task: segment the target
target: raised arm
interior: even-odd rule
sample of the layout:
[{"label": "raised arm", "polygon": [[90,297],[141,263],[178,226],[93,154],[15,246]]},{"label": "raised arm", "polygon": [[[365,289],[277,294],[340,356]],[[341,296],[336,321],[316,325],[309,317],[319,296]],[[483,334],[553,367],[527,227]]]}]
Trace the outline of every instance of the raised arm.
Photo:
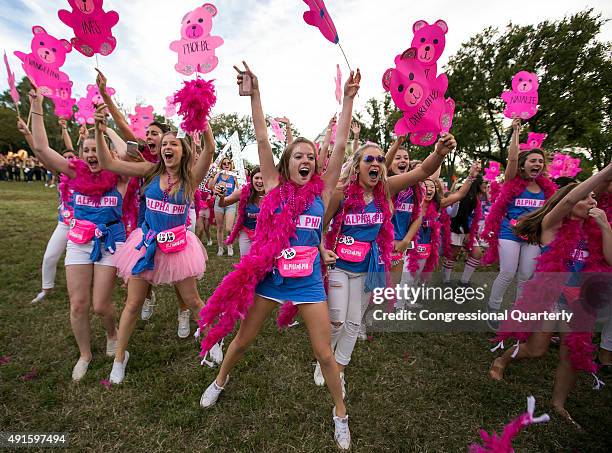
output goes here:
[{"label": "raised arm", "polygon": [[603,182],[612,180],[612,162],[601,171],[597,173],[575,187],[547,214],[543,217],[541,226],[542,230],[558,228],[561,224],[566,216],[570,214],[574,205],[588,196],[597,186]]},{"label": "raised arm", "polygon": [[404,136],[399,136],[393,143],[385,155],[385,163],[387,170],[390,170],[392,164],[396,154],[399,149],[405,141],[406,137]]},{"label": "raised arm", "polygon": [[104,132],[106,129],[106,117],[103,112],[105,105],[100,105],[94,115],[95,121],[95,129],[96,151],[99,164],[102,168],[123,176],[128,176],[145,177],[156,165],[148,162],[133,162],[116,159],[112,156],[104,138]]},{"label": "raised arm", "polygon": [[192,176],[196,182],[202,181],[211,165],[216,147],[216,145],[210,124],[207,124],[207,127],[204,133],[204,149],[200,155],[196,163],[191,170]]},{"label": "raised arm", "polygon": [[472,185],[480,171],[481,166],[479,162],[474,162],[471,167],[468,177],[458,191],[452,193],[447,197],[443,198],[441,201],[441,208],[445,208],[463,199],[468,193]]},{"label": "raised arm", "polygon": [[328,126],[325,133],[323,142],[320,148],[319,147],[318,160],[321,171],[324,171],[323,167],[327,158],[328,150],[330,145],[332,133],[333,131],[333,127],[336,123],[336,115],[334,114],[328,123]]},{"label": "raised arm", "polygon": [[354,99],[358,92],[361,79],[361,75],[359,69],[355,72],[351,72],[345,84],[343,100],[342,111],[336,131],[336,139],[332,153],[326,170],[322,177],[325,184],[324,197],[329,199],[332,190],[334,190],[339,178],[346,148],[352,115],[353,105]]},{"label": "raised arm", "polygon": [[218,172],[217,172],[214,177],[210,179],[207,183],[207,186],[209,190],[214,191],[215,186],[217,183],[219,176],[222,173]]},{"label": "raised arm", "polygon": [[403,174],[392,176],[388,178],[389,187],[391,195],[395,195],[400,191],[419,182],[423,181],[436,172],[447,154],[456,147],[456,142],[454,138],[451,134],[443,134],[436,144],[435,149],[422,163],[419,167]]},{"label": "raised arm", "polygon": [[98,75],[96,79],[96,83],[99,89],[100,94],[110,113],[115,123],[126,141],[137,141],[137,138],[134,134],[124,116],[119,110],[112,99],[108,94],[106,90],[107,79],[101,71],[97,68]]},{"label": "raised arm", "polygon": [[517,173],[518,169],[519,141],[521,122],[520,118],[513,118],[512,125],[513,131],[509,148],[508,155],[508,159],[505,170],[504,177],[505,181],[509,181],[515,177]]},{"label": "raised arm", "polygon": [[32,133],[33,145],[32,149],[37,157],[44,165],[48,170],[65,174],[70,178],[74,178],[76,174],[69,166],[68,161],[54,150],[50,148],[44,124],[42,101],[44,97],[40,94],[39,89],[29,91],[30,96],[32,119]]},{"label": "raised arm", "polygon": [[351,130],[353,134],[352,150],[353,154],[359,147],[359,141],[361,126],[358,122],[352,122],[351,126]]},{"label": "raised arm", "polygon": [[63,138],[65,148],[69,150],[74,150],[71,138],[67,130],[67,123],[65,119],[61,117],[58,121],[61,127],[62,131],[62,140]]},{"label": "raised arm", "polygon": [[119,136],[115,130],[106,126],[105,133],[113,144],[115,150],[117,154],[120,159],[127,159],[127,143]]},{"label": "raised arm", "polygon": [[251,104],[253,123],[257,142],[259,159],[260,166],[266,193],[278,185],[279,181],[279,174],[274,162],[271,146],[269,140],[265,118],[263,111],[257,77],[253,73],[245,62],[243,62],[246,71],[242,71],[235,66],[234,69],[238,72],[237,83],[241,85],[245,74],[250,76],[252,85]]},{"label": "raised arm", "polygon": [[27,125],[23,120],[22,118],[18,118],[17,123],[17,127],[19,131],[24,137],[30,149],[34,150],[33,142],[34,144],[32,134]]},{"label": "raised arm", "polygon": [[240,199],[241,194],[243,189],[248,190],[248,186],[234,191],[227,197],[225,197],[225,191],[215,191],[215,193],[218,197],[218,203],[220,207],[225,207],[230,206],[238,202]]}]

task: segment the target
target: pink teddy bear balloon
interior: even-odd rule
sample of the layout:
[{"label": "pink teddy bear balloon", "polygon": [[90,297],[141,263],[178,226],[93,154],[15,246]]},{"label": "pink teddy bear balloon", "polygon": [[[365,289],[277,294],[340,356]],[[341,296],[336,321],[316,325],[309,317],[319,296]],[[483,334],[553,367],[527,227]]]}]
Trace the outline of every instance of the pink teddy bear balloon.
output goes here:
[{"label": "pink teddy bear balloon", "polygon": [[512,91],[505,91],[501,94],[501,98],[507,103],[503,113],[508,118],[518,117],[522,119],[528,119],[532,117],[536,114],[538,106],[538,78],[536,74],[525,71],[520,71],[512,78]]},{"label": "pink teddy bear balloon", "polygon": [[546,139],[547,135],[546,133],[540,133],[528,132],[527,143],[520,143],[519,146],[520,150],[528,150],[537,149],[541,148],[544,140]]},{"label": "pink teddy bear balloon", "polygon": [[73,11],[62,10],[58,11],[58,16],[61,21],[73,29],[75,37],[71,39],[73,47],[84,55],[90,57],[97,53],[106,56],[113,52],[116,46],[116,40],[112,34],[112,28],[119,22],[119,14],[115,11],[104,12],[102,5],[104,0],[67,0]]},{"label": "pink teddy bear balloon", "polygon": [[43,95],[48,97],[52,96],[59,84],[69,80],[68,75],[59,70],[64,63],[66,58],[66,54],[73,50],[71,45],[66,39],[59,40],[48,34],[42,26],[34,26],[32,29],[34,36],[31,42],[31,53],[25,54],[19,51],[13,52],[22,62],[22,66],[26,74],[32,83],[38,87]]},{"label": "pink teddy bear balloon", "polygon": [[410,134],[410,140],[414,145],[427,146],[433,144],[441,132],[449,132],[453,119],[455,104],[451,98],[444,99],[448,84],[448,79],[444,73],[439,76],[430,80],[426,77],[424,68],[417,58],[417,49],[411,48],[395,58],[396,68],[387,70],[384,74],[382,82],[384,89],[390,93],[396,105],[403,113],[403,117],[395,123],[394,131],[397,136]]},{"label": "pink teddy bear balloon", "polygon": [[176,106],[173,101],[174,97],[175,96],[169,96],[165,98],[166,100],[166,104],[164,109],[165,111],[165,118],[169,118],[177,114]]},{"label": "pink teddy bear balloon", "polygon": [[[105,103],[100,93],[97,85],[91,85],[87,85],[87,98],[95,106]],[[107,94],[110,96],[114,95],[117,91],[115,89],[107,86],[106,89]]]},{"label": "pink teddy bear balloon", "polygon": [[76,103],[76,99],[71,98],[73,81],[68,81],[66,82],[62,82],[51,98],[54,104],[54,112],[56,116],[67,120],[71,118],[73,114],[73,107]]},{"label": "pink teddy bear balloon", "polygon": [[138,138],[145,139],[146,137],[146,128],[150,123],[154,121],[153,106],[141,106],[139,105],[135,107],[135,115],[128,115],[130,122],[130,127],[134,133]]},{"label": "pink teddy bear balloon", "polygon": [[218,59],[215,55],[215,49],[221,46],[224,42],[222,38],[218,36],[211,36],[210,34],[212,27],[212,19],[218,12],[216,7],[211,4],[207,3],[202,6],[186,14],[182,19],[181,34],[181,40],[170,43],[170,49],[178,53],[178,62],[175,66],[176,71],[185,75],[190,75],[197,71],[203,73],[211,72],[218,64]]},{"label": "pink teddy bear balloon", "polygon": [[426,76],[429,78],[435,78],[437,71],[437,67],[436,63],[444,51],[445,45],[445,35],[448,31],[448,27],[445,21],[440,19],[430,26],[426,21],[420,20],[414,23],[413,28],[414,36],[411,44],[417,51],[417,60],[422,64],[425,69]]},{"label": "pink teddy bear balloon", "polygon": [[495,181],[497,177],[500,173],[500,164],[499,162],[491,161],[485,171],[484,179],[490,182]]},{"label": "pink teddy bear balloon", "polygon": [[78,123],[82,125],[85,124],[94,124],[94,118],[95,108],[92,102],[89,98],[85,97],[81,98],[77,101],[77,106],[78,110],[75,114],[75,118]]}]

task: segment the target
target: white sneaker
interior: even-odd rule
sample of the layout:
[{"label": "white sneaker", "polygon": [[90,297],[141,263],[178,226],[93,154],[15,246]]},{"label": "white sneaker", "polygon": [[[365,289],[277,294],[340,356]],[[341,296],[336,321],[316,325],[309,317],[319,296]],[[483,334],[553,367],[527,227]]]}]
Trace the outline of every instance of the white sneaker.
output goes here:
[{"label": "white sneaker", "polygon": [[323,386],[325,384],[325,380],[321,370],[320,363],[318,362],[317,361],[314,373],[314,379],[315,385],[319,386]]},{"label": "white sneaker", "polygon": [[228,250],[227,252],[228,256],[233,256],[234,254],[233,247],[231,244],[229,247],[228,245]]},{"label": "white sneaker", "polygon": [[90,361],[85,361],[79,358],[79,359],[75,365],[72,372],[72,377],[73,381],[80,381],[85,375],[88,369],[88,368]]},{"label": "white sneaker", "polygon": [[224,355],[223,354],[223,349],[222,351],[223,344],[223,340],[220,340],[222,341],[213,345],[209,352],[211,358],[214,363],[219,365],[222,364]]},{"label": "white sneaker", "polygon": [[360,328],[358,334],[358,339],[364,341],[368,340],[367,339],[367,336],[366,327],[364,323],[363,322],[360,326]]},{"label": "white sneaker", "polygon": [[146,321],[150,319],[153,313],[155,305],[156,305],[156,296],[154,292],[155,291],[151,291],[151,297],[149,298],[145,298],[145,300],[141,310],[141,319]]},{"label": "white sneaker", "polygon": [[201,397],[200,402],[200,407],[207,408],[213,405],[217,402],[219,396],[224,389],[227,384],[229,380],[229,374],[226,379],[223,387],[218,386],[216,383],[216,379],[212,382],[204,392]]},{"label": "white sneaker", "polygon": [[129,352],[125,350],[125,354],[123,362],[114,361],[109,380],[113,384],[120,384],[123,382],[125,375],[125,371],[127,363],[129,359]]},{"label": "white sneaker", "polygon": [[223,247],[219,246],[221,247],[218,247],[217,257],[218,256],[223,256]]},{"label": "white sneaker", "polygon": [[190,318],[191,312],[188,310],[182,311],[179,307],[178,314],[178,327],[177,334],[179,338],[187,338],[190,334]]},{"label": "white sneaker", "polygon": [[340,374],[341,386],[342,391],[342,395],[343,401],[346,397],[346,385],[344,372],[341,372]]},{"label": "white sneaker", "polygon": [[205,245],[209,246],[212,246],[213,242],[212,239],[208,239],[207,244]]},{"label": "white sneaker", "polygon": [[35,304],[42,301],[46,296],[46,292],[44,290],[40,292],[36,295],[36,296],[31,302],[31,304]]},{"label": "white sneaker", "polygon": [[347,450],[350,448],[351,440],[350,432],[348,424],[348,414],[344,417],[340,417],[336,416],[335,406],[332,413],[335,429],[334,438],[338,447],[342,450]]},{"label": "white sneaker", "polygon": [[107,338],[106,352],[106,356],[110,357],[114,357],[116,352],[117,344],[117,339],[111,340]]}]

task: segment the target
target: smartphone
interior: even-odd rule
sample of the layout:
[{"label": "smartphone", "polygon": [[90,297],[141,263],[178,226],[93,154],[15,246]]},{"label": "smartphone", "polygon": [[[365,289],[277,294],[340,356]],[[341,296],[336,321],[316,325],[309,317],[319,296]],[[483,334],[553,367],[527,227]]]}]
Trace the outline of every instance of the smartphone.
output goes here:
[{"label": "smartphone", "polygon": [[252,80],[250,76],[246,73],[243,73],[242,83],[239,86],[239,95],[242,96],[250,96],[252,93]]}]

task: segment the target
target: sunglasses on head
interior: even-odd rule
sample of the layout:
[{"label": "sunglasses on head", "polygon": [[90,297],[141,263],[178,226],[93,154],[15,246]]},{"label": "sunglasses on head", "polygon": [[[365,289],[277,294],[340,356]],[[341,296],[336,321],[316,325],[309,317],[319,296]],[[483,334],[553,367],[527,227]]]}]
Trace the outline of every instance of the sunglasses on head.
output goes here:
[{"label": "sunglasses on head", "polygon": [[380,155],[376,156],[377,157],[370,155],[365,155],[363,159],[364,162],[367,163],[372,163],[375,159],[378,163],[382,163],[385,161],[385,157]]}]

